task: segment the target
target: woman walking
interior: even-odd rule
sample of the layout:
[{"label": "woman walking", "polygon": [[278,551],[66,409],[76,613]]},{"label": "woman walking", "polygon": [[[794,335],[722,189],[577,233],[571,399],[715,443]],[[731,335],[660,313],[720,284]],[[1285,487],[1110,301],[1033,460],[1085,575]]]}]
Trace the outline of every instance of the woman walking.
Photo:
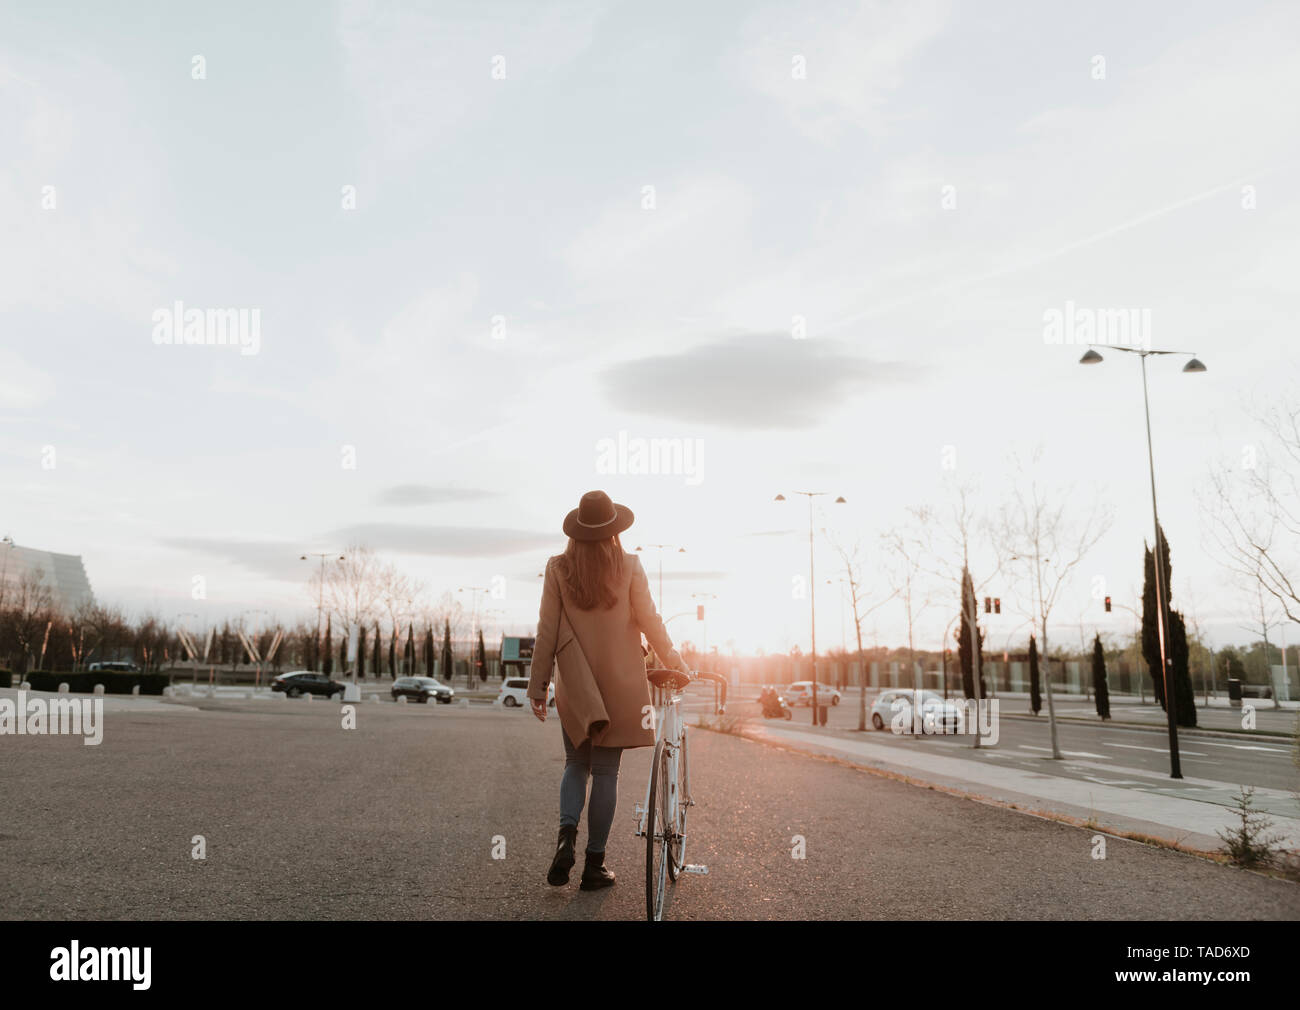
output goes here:
[{"label": "woman walking", "polygon": [[638,556],[624,552],[618,536],[633,523],[633,513],[601,491],[590,491],[566,517],[562,528],[570,540],[564,553],[550,558],[546,568],[528,692],[534,716],[545,722],[549,680],[558,665],[555,694],[566,757],[560,788],[560,839],[546,880],[556,887],[567,883],[574,863],[578,823],[586,801],[589,777],[588,836],[580,889],[593,890],[613,885],[616,876],[603,864],[606,845],[616,806],[618,772],[623,748],[654,745],[654,721],[641,637],[643,633],[663,664],[685,671],[686,667],[668,635],[649,592],[648,580]]}]

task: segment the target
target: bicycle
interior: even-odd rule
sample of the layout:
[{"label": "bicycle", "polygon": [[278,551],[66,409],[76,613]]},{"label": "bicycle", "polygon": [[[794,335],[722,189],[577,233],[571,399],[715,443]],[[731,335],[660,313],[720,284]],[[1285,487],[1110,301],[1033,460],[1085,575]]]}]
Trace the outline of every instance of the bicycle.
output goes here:
[{"label": "bicycle", "polygon": [[651,771],[644,803],[636,805],[637,825],[636,836],[646,838],[646,911],[648,921],[662,921],[668,880],[676,881],[681,873],[707,875],[707,866],[684,863],[687,811],[696,803],[691,796],[686,728],[679,706],[684,689],[698,680],[711,680],[721,685],[721,698],[715,714],[725,713],[727,682],[722,674],[693,672],[687,673],[669,669],[653,669],[648,671],[656,717],[656,736]]}]

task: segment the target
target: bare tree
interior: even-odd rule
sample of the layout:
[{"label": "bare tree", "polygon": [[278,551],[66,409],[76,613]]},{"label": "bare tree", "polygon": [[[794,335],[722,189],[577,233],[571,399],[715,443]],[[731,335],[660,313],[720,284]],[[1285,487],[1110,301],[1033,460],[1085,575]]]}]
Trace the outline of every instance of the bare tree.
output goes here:
[{"label": "bare tree", "polygon": [[52,593],[45,583],[43,573],[37,569],[28,569],[19,579],[16,587],[9,594],[6,615],[10,633],[19,651],[19,674],[26,674],[29,655],[35,652],[38,643],[42,642],[55,614]]},{"label": "bare tree", "polygon": [[[999,551],[1006,560],[1010,573],[1023,592],[1027,591],[1042,643],[1043,668],[1048,706],[1052,756],[1061,759],[1052,692],[1048,626],[1052,611],[1076,567],[1110,527],[1112,519],[1111,511],[1095,499],[1082,523],[1071,521],[1065,514],[1072,501],[1071,487],[1044,489],[1035,478],[1026,475],[1023,466],[1016,459],[1010,498],[1001,508],[997,532]],[[1037,463],[1040,453],[1036,451],[1030,465]]]},{"label": "bare tree", "polygon": [[865,665],[863,657],[862,624],[866,617],[897,596],[896,590],[868,606],[867,601],[875,594],[864,585],[863,566],[863,550],[860,540],[849,547],[831,541],[841,560],[848,587],[855,630],[859,676],[859,731],[865,731],[867,722]]},{"label": "bare tree", "polygon": [[1279,604],[1290,622],[1300,622],[1300,408],[1294,395],[1284,401],[1253,413],[1262,430],[1261,446],[1245,445],[1238,469],[1217,465],[1210,474],[1209,488],[1198,497],[1223,564],[1239,576],[1257,583]]},{"label": "bare tree", "polygon": [[926,581],[928,570],[923,566],[929,557],[930,547],[926,538],[933,519],[929,509],[921,506],[908,508],[910,519],[881,535],[882,545],[890,562],[885,565],[891,587],[904,604],[908,629],[908,652],[914,689],[919,690],[923,687],[921,676],[916,667],[914,633],[915,620],[931,602],[930,589]]},{"label": "bare tree", "polygon": [[[346,636],[348,627],[367,623],[379,612],[390,567],[382,563],[370,548],[355,543],[347,548],[340,559],[323,567],[325,608],[343,628]],[[322,574],[319,570],[314,577],[317,591]]]},{"label": "bare tree", "polygon": [[[917,511],[918,519],[929,527],[927,538],[931,548],[922,563],[932,575],[956,587],[960,611],[970,634],[970,671],[977,705],[983,702],[982,666],[977,606],[977,596],[1000,575],[1002,566],[996,551],[990,552],[985,577],[976,583],[971,573],[971,553],[978,543],[992,543],[992,525],[988,517],[980,514],[973,503],[979,491],[974,481],[966,480],[950,485],[950,498],[947,508],[941,512],[928,508]],[[973,747],[979,748],[979,733],[975,732]],[[958,633],[959,657],[961,637]]]},{"label": "bare tree", "polygon": [[1275,599],[1266,591],[1263,581],[1259,580],[1253,585],[1255,598],[1252,602],[1252,615],[1253,623],[1249,625],[1239,625],[1243,630],[1259,633],[1262,641],[1265,684],[1269,686],[1273,699],[1273,709],[1280,709],[1277,686],[1273,683],[1269,634],[1269,630],[1282,624],[1277,609],[1271,606]]}]

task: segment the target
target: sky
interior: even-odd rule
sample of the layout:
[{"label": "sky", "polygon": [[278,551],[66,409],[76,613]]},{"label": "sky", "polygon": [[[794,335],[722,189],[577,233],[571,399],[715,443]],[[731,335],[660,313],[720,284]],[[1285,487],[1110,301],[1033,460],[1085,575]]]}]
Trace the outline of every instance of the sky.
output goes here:
[{"label": "sky", "polygon": [[[1209,371],[1184,375],[1181,357],[1149,358],[1151,421],[1162,520],[1172,545],[1174,599],[1217,641],[1249,641],[1250,595],[1225,575],[1196,502],[1212,465],[1259,443],[1252,409],[1296,397],[1295,303],[1299,292],[1300,8],[1287,3],[485,3],[73,4],[5,1],[0,12],[0,531],[24,546],[82,555],[96,596],[134,613],[315,616],[303,554],[363,543],[426,583],[430,598],[469,585],[496,589],[479,605],[492,630],[526,631],[535,618],[545,557],[563,550],[562,520],[584,491],[600,487],[637,514],[624,546],[665,544],[663,610],[674,638],[745,650],[808,647],[808,506],[794,491],[827,491],[814,512],[819,647],[846,641],[835,543],[864,545],[864,583],[873,602],[890,591],[880,536],[925,502],[942,509],[962,482],[990,515],[1007,500],[1016,457],[1082,521],[1095,497],[1114,519],[1061,595],[1058,636],[1130,628],[1131,617],[1103,614],[1095,586],[1132,605],[1152,527],[1139,358],[1109,351],[1100,367],[1078,367],[1090,319],[1143,346],[1195,352]],[[1028,597],[1008,574],[985,589],[1005,605],[987,624],[992,643],[1022,638]],[[937,582],[916,621],[917,645],[937,646],[958,605],[955,586]],[[895,600],[863,622],[868,640],[905,645],[907,615]],[[167,339],[175,303],[199,313],[198,343]],[[248,327],[222,345],[207,310],[242,310]],[[972,545],[977,583],[997,568],[991,541]],[[673,451],[642,468],[650,443]],[[657,595],[658,556],[642,551]]]}]

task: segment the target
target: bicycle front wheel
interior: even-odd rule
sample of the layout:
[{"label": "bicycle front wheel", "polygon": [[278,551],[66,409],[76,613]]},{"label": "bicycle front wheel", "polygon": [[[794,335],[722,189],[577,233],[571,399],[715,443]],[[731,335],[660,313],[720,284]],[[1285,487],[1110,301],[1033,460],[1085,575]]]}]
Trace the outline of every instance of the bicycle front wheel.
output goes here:
[{"label": "bicycle front wheel", "polygon": [[671,861],[670,842],[673,832],[670,818],[665,816],[666,798],[668,791],[667,753],[662,739],[656,744],[653,757],[645,828],[646,844],[646,911],[648,921],[661,921],[663,914],[669,865]]}]

